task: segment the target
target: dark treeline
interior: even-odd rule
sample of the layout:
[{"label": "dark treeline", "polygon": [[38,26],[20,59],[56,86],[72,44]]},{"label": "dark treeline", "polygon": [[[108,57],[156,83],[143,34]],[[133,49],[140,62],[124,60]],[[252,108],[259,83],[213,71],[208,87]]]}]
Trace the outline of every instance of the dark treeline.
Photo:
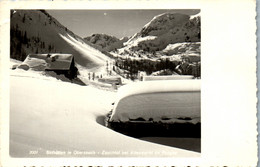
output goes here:
[{"label": "dark treeline", "polygon": [[29,53],[33,53],[50,52],[54,52],[56,51],[54,45],[52,44],[47,44],[43,41],[39,35],[39,33],[37,36],[33,36],[29,37],[26,30],[24,31],[20,30],[18,24],[17,24],[13,27],[11,27],[10,34],[10,57],[17,60],[24,61],[27,56]]},{"label": "dark treeline", "polygon": [[150,75],[154,72],[158,72],[157,76],[158,75],[172,75],[176,74],[183,75],[192,75],[197,78],[200,78],[201,74],[200,64],[199,62],[195,63],[186,62],[178,61],[171,61],[168,59],[162,59],[158,61],[154,61],[147,59],[143,59],[137,60],[126,58],[127,59],[117,58],[113,67],[113,71],[117,72],[117,73],[126,78],[129,79],[129,78],[133,80],[138,78],[139,71],[140,72],[144,72],[148,75]]},{"label": "dark treeline", "polygon": [[[168,69],[167,70],[172,72],[171,74],[176,72],[175,69],[178,62],[167,60],[169,59],[166,59],[158,61],[154,61],[146,59],[134,60],[127,58],[125,59],[116,59],[115,62],[115,67],[122,69],[127,73],[127,78],[136,79],[138,74],[138,72],[144,71],[148,75],[152,74],[154,72]],[[114,67],[113,69],[115,71],[116,71]]]},{"label": "dark treeline", "polygon": [[17,23],[15,27],[11,27],[10,36],[10,54],[11,58],[12,58],[23,61],[26,57],[27,56],[26,53],[25,48],[24,50],[23,45],[28,45],[28,44],[30,41],[27,36],[27,32],[20,31],[18,26]]},{"label": "dark treeline", "polygon": [[[11,18],[10,39],[10,57],[18,60],[23,61],[26,57],[28,54],[39,53],[44,53],[57,52],[57,51],[53,43],[46,41],[44,41],[41,37],[42,34],[34,34],[30,31],[26,29],[20,28],[20,24],[30,25],[32,24],[33,18],[35,19],[35,17],[32,17],[30,14],[24,13],[23,14],[23,10],[16,10],[16,16],[18,12],[21,16],[19,17],[14,18],[14,10],[11,10]],[[40,25],[45,27],[43,28],[48,28],[48,25],[54,24],[68,32],[70,32],[67,28],[62,26],[50,15],[44,10],[40,10],[40,13],[38,13],[37,24],[42,24]],[[20,23],[19,22],[15,24],[12,19],[20,19]],[[44,15],[40,14],[43,13]],[[34,11],[37,12],[37,10]]]}]

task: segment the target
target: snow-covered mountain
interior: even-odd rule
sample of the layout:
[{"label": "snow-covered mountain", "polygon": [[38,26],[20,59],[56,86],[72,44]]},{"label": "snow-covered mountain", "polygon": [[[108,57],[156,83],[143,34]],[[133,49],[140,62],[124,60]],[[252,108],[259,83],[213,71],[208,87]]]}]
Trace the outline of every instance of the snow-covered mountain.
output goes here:
[{"label": "snow-covered mountain", "polygon": [[84,68],[95,68],[104,65],[108,58],[108,57],[96,49],[91,46],[81,38],[62,25],[54,18],[44,10],[12,10],[11,13],[11,58],[23,61],[29,53],[68,53],[74,55],[76,64],[77,64]]},{"label": "snow-covered mountain", "polygon": [[105,34],[92,34],[94,35],[84,38],[84,40],[91,43],[98,49],[102,51],[107,51],[109,52],[119,48],[123,47],[123,43],[127,41],[128,39],[129,38],[125,37],[121,39],[116,38],[116,37]]},{"label": "snow-covered mountain", "polygon": [[[189,16],[189,15],[174,13],[166,13],[156,16],[149,22],[137,33],[128,39],[127,37],[121,39],[103,34],[95,34],[84,39],[78,36],[59,23],[59,22],[44,10],[11,10],[11,58],[23,61],[28,54],[39,53],[62,53],[73,54],[75,58],[75,62],[82,79],[89,78],[90,75],[95,76],[102,76],[110,74],[116,75],[120,75],[125,78],[130,79],[134,79],[138,78],[138,73],[146,72],[147,76],[156,71],[171,69],[171,73],[175,73],[175,67],[185,59],[191,63],[199,63],[200,59],[200,15]],[[186,73],[178,72],[181,74],[192,75],[192,72]],[[196,68],[199,64],[195,64]],[[135,62],[136,59],[140,62]],[[181,71],[186,71],[182,69]]]},{"label": "snow-covered mountain", "polygon": [[[190,50],[192,53],[194,49],[192,49],[193,45],[197,49],[196,54],[200,55],[201,28],[200,18],[200,14],[195,15],[191,16],[183,14],[175,13],[165,13],[160,15],[156,16],[141,29],[141,31],[132,36],[128,41],[124,43],[124,47],[120,49],[114,53],[116,55],[127,56],[139,58],[160,58],[165,55],[168,56],[175,54],[190,54]],[[180,44],[183,49],[180,49],[180,47],[173,44]],[[177,48],[178,52],[175,52]]]}]

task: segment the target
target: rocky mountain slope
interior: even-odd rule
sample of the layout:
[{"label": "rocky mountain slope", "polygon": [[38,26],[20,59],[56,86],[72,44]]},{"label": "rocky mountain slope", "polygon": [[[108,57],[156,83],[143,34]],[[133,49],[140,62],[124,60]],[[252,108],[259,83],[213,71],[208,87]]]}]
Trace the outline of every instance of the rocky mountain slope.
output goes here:
[{"label": "rocky mountain slope", "polygon": [[123,43],[127,41],[128,39],[127,37],[120,39],[116,38],[116,37],[105,34],[92,34],[94,35],[84,38],[84,40],[92,44],[93,44],[93,46],[102,51],[105,51],[109,52],[119,48],[123,47]]},{"label": "rocky mountain slope", "polygon": [[75,62],[83,67],[88,68],[96,68],[97,66],[104,65],[108,57],[106,56],[96,49],[92,47],[80,37],[76,35],[68,29],[62,25],[54,18],[44,10],[11,10],[11,50],[10,57],[19,60],[23,61],[29,53],[68,53],[73,54],[75,58]]},{"label": "rocky mountain slope", "polygon": [[[115,52],[114,51],[114,55],[124,56],[128,56],[136,58],[160,58],[163,56],[170,56],[176,54],[186,54],[194,53],[192,48],[193,46],[198,49],[195,51],[197,55],[200,55],[201,28],[200,14],[195,15],[191,16],[183,14],[175,13],[165,13],[155,17],[141,29],[141,31],[132,36],[128,41],[124,43],[124,47]],[[181,44],[179,45],[173,45],[175,44]]]}]

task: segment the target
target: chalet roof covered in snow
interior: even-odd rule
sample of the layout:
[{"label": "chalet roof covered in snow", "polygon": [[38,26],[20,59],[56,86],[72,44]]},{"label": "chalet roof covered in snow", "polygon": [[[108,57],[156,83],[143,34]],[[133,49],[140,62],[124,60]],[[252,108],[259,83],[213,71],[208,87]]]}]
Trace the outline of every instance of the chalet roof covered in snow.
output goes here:
[{"label": "chalet roof covered in snow", "polygon": [[22,64],[20,65],[28,65],[29,67],[30,68],[38,70],[69,70],[72,62],[73,56],[72,54],[29,54]]},{"label": "chalet roof covered in snow", "polygon": [[144,81],[148,81],[163,80],[183,80],[192,79],[195,77],[191,75],[166,75],[164,76],[144,76],[143,79]]},{"label": "chalet roof covered in snow", "polygon": [[196,80],[192,79],[194,80],[156,80],[152,81],[138,82],[126,85],[120,88],[118,94],[118,99],[121,99],[128,96],[139,94],[155,93],[166,92],[188,92],[195,91],[200,92],[201,88],[200,87],[200,80]]},{"label": "chalet roof covered in snow", "polygon": [[[154,121],[170,122],[172,123],[176,122],[183,123],[187,122],[196,124],[196,123],[200,122],[200,80],[175,80],[169,81],[150,81],[142,82],[131,84],[125,86],[120,89],[119,94],[115,103],[114,109],[110,121],[120,121],[125,122],[131,120],[135,120],[141,118],[147,121],[151,119]],[[183,120],[184,118],[188,118],[187,120]]]}]

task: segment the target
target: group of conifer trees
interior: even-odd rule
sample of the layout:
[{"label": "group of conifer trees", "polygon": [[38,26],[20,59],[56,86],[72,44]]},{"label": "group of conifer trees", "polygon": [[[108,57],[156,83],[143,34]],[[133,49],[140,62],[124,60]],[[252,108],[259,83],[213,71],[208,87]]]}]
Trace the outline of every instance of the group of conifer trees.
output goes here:
[{"label": "group of conifer trees", "polygon": [[29,37],[26,30],[22,31],[19,27],[17,23],[15,26],[11,27],[10,34],[10,57],[17,60],[23,61],[27,56],[29,54],[45,53],[56,52],[56,50],[53,44],[47,44],[43,41],[39,35],[39,34],[36,36],[31,36]]}]

